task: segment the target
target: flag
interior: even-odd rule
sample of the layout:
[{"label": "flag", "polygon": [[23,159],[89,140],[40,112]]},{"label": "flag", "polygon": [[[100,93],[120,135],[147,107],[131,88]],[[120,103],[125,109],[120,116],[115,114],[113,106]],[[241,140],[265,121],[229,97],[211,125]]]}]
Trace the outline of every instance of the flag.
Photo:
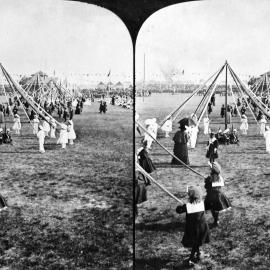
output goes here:
[{"label": "flag", "polygon": [[109,77],[111,73],[111,70],[110,70],[107,75],[107,77]]},{"label": "flag", "polygon": [[182,75],[184,75],[184,68],[182,71]]}]

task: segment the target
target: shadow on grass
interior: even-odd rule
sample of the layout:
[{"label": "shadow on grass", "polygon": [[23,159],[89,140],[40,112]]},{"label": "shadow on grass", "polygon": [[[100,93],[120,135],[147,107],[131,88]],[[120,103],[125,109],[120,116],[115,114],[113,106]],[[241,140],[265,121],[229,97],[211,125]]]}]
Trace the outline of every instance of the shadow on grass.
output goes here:
[{"label": "shadow on grass", "polygon": [[157,231],[165,231],[171,230],[184,231],[184,229],[185,223],[182,223],[178,221],[174,221],[176,222],[164,223],[139,223],[135,224],[135,225],[136,230],[140,230]]},{"label": "shadow on grass", "polygon": [[186,262],[175,262],[174,266],[170,266],[168,269],[168,263],[172,262],[170,261],[172,260],[157,258],[150,258],[148,259],[136,259],[135,262],[135,270],[153,270],[170,269],[175,270],[190,269],[194,269],[193,267],[189,267]]}]

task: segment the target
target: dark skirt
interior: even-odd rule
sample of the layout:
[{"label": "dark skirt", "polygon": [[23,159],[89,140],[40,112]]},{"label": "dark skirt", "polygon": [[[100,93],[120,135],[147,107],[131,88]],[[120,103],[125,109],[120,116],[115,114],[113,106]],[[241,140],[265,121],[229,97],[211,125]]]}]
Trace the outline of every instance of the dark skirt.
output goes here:
[{"label": "dark skirt", "polygon": [[[187,144],[181,143],[175,143],[174,148],[174,155],[177,157],[187,165],[189,165],[188,150]],[[173,157],[171,164],[176,165],[183,165],[179,161],[174,158]]]},{"label": "dark skirt", "polygon": [[205,207],[206,209],[210,209],[214,211],[221,211],[231,207],[231,204],[229,200],[223,192],[222,192],[218,189],[212,189],[207,191],[207,194],[205,198]]},{"label": "dark skirt", "polygon": [[138,183],[137,185],[136,183],[135,190],[135,205],[142,203],[146,201],[147,201],[147,194],[146,185],[143,183]]},{"label": "dark skirt", "polygon": [[152,173],[155,169],[156,171],[156,169],[151,159],[147,157],[143,157],[145,158],[139,160],[139,163],[142,168],[148,173]]},{"label": "dark skirt", "polygon": [[187,214],[186,217],[186,222],[184,235],[182,241],[183,246],[187,248],[190,248],[194,246],[200,246],[206,243],[210,243],[210,237],[208,225],[206,221],[204,212],[200,212],[202,213]]}]

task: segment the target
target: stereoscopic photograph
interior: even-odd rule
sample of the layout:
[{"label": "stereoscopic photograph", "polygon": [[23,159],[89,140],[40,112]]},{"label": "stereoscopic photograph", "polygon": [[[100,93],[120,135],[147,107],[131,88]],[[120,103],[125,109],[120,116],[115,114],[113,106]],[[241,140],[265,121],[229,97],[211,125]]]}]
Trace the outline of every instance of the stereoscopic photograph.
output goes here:
[{"label": "stereoscopic photograph", "polygon": [[1,165],[0,178],[1,189],[0,212],[1,231],[0,242],[0,269],[56,269],[128,269],[132,268],[133,238],[132,224],[133,212],[133,127],[132,44],[130,36],[123,22],[112,11],[90,4],[71,1],[16,0],[12,1],[0,0],[0,74],[0,161]]},{"label": "stereoscopic photograph", "polygon": [[269,269],[269,196],[270,192],[269,183],[270,139],[269,78],[270,58],[268,46],[270,1],[228,1],[196,1],[176,4],[162,9],[151,15],[143,24],[138,35],[136,46],[136,116],[135,120],[136,168],[136,178],[135,263],[136,269]]}]

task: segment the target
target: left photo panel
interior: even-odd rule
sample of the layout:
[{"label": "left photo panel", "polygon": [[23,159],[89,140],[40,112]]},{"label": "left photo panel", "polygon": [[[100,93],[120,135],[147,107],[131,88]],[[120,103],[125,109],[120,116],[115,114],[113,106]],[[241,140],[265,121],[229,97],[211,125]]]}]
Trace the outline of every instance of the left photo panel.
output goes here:
[{"label": "left photo panel", "polygon": [[0,0],[0,169],[0,269],[132,269],[133,247],[133,109],[132,42],[128,31],[123,22],[109,10],[90,4],[68,1],[17,0],[13,1]]}]

